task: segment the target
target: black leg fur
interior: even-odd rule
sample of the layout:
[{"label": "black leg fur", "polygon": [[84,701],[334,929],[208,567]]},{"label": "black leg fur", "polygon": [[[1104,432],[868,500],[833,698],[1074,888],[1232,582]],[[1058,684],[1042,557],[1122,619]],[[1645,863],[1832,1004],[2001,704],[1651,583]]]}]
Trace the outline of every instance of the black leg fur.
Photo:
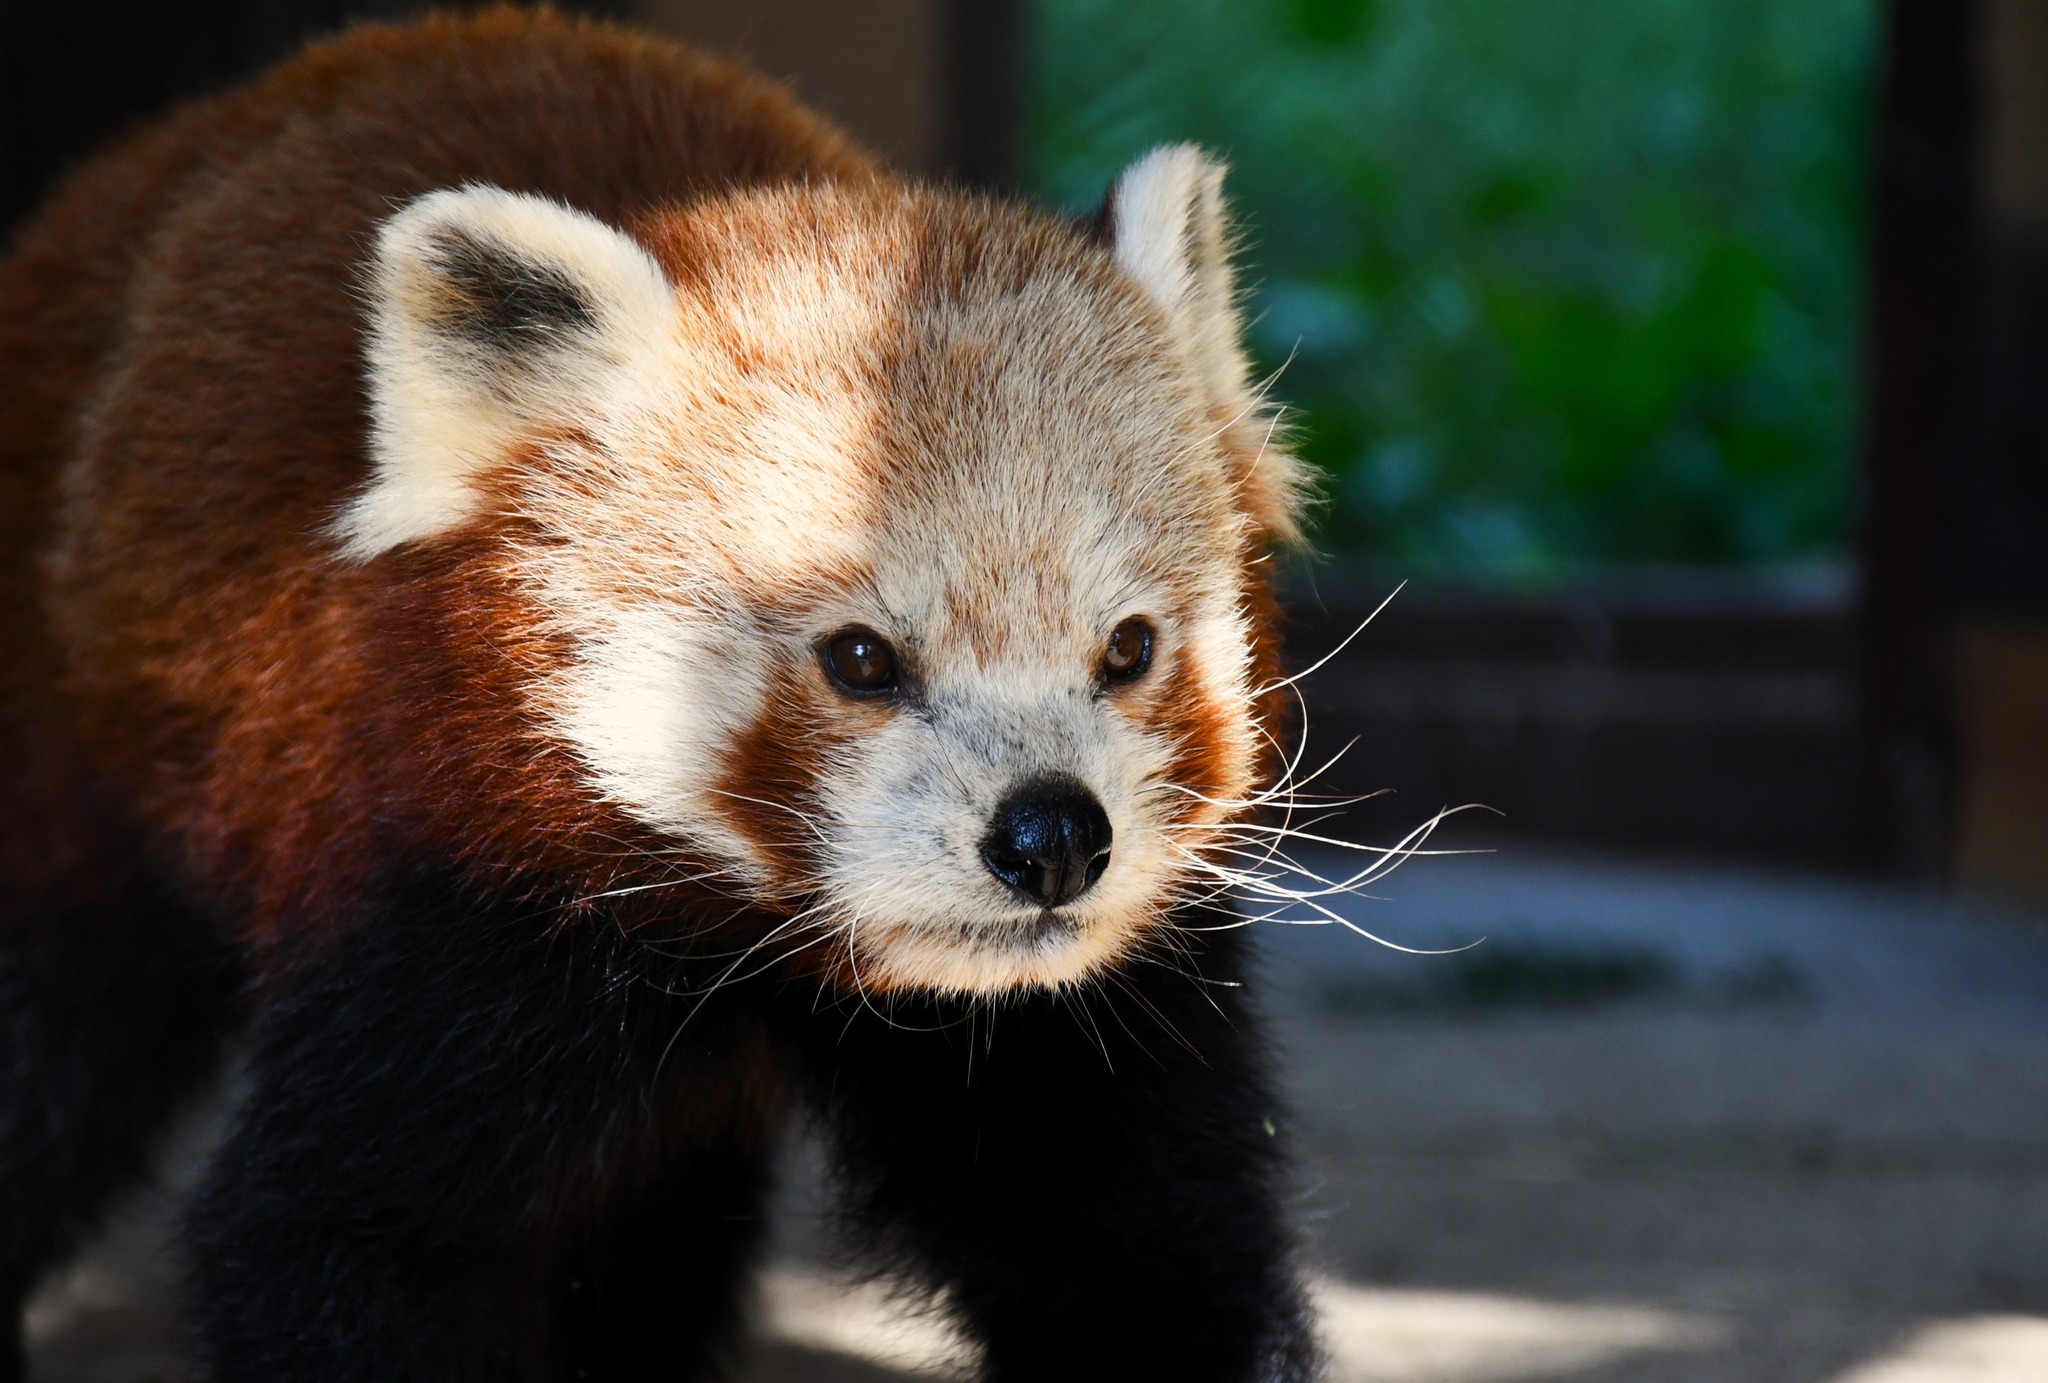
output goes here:
[{"label": "black leg fur", "polygon": [[709,1149],[669,1169],[662,1185],[639,1197],[627,1198],[565,1262],[564,1357],[591,1378],[692,1378],[716,1371],[738,1331],[739,1287],[746,1281],[765,1228],[765,1159],[757,1147],[732,1145]]},{"label": "black leg fur", "polygon": [[0,1306],[10,1325],[0,1337],[0,1379],[19,1378],[19,1306],[40,1277],[61,1262],[119,1194],[143,1180],[159,1140],[182,1104],[215,1073],[233,1017],[239,977],[230,949],[206,928],[153,897],[122,869],[134,850],[106,861],[101,879],[58,902],[46,886],[0,910]]},{"label": "black leg fur", "polygon": [[482,910],[431,881],[398,890],[280,980],[254,1035],[252,1095],[195,1205],[190,1225],[194,1296],[203,1353],[217,1383],[542,1379],[685,1379],[703,1373],[735,1327],[745,1266],[758,1237],[763,1164],[785,1081],[759,1000],[695,1004],[687,966],[585,919],[562,925],[546,910]]},{"label": "black leg fur", "polygon": [[692,965],[585,919],[561,925],[546,910],[482,907],[431,879],[398,890],[276,978],[254,1035],[253,1092],[192,1213],[193,1295],[203,1353],[216,1383],[689,1379],[713,1370],[738,1321],[741,1286],[758,1237],[764,1163],[786,1089],[806,1080],[835,1132],[854,1220],[881,1261],[947,1290],[998,1381],[1155,1378],[1271,1383],[1309,1378],[1314,1363],[1279,1204],[1280,1165],[1264,1053],[1238,991],[1236,935],[1200,945],[1182,967],[1116,975],[1085,996],[1012,1001],[992,1015],[938,1002],[899,1002],[886,1018],[858,1002],[814,1009],[804,986],[755,981],[700,1002]]},{"label": "black leg fur", "polygon": [[950,1291],[963,1322],[984,1346],[991,1380],[1308,1380],[1316,1367],[1280,1205],[1277,1114],[1256,1022],[1241,1000],[1239,932],[1203,937],[1179,966],[1203,977],[1143,966],[1074,997],[1036,997],[971,1016],[961,1005],[896,1002],[885,1017],[871,1009],[822,1014],[813,1041],[811,1074],[834,1128],[853,1215],[878,1245],[927,1282]]}]

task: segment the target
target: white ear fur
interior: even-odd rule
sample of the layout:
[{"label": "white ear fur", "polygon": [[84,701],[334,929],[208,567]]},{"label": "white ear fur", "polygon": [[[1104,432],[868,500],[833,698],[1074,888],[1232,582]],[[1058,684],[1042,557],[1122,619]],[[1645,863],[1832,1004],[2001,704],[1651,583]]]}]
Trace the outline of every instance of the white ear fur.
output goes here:
[{"label": "white ear fur", "polygon": [[1157,147],[1134,162],[1120,175],[1111,191],[1108,211],[1114,258],[1165,313],[1184,346],[1188,346],[1213,394],[1241,392],[1246,367],[1239,345],[1222,191],[1225,168],[1193,145],[1179,144]]},{"label": "white ear fur", "polygon": [[598,405],[612,382],[671,338],[676,314],[672,288],[649,253],[626,235],[592,217],[542,197],[475,185],[431,193],[408,204],[380,228],[370,277],[371,319],[366,344],[373,472],[370,484],[338,514],[333,529],[348,557],[363,561],[405,542],[447,530],[472,515],[479,500],[472,481],[538,427],[572,422]]},{"label": "white ear fur", "polygon": [[1195,371],[1212,409],[1222,416],[1256,469],[1240,482],[1246,509],[1269,536],[1288,541],[1299,537],[1299,511],[1305,486],[1299,462],[1274,443],[1274,414],[1255,394],[1250,383],[1250,363],[1244,351],[1231,262],[1231,234],[1222,189],[1226,167],[1191,144],[1172,144],[1153,149],[1126,168],[1110,190],[1103,212],[1112,257],[1164,314],[1170,332]]}]

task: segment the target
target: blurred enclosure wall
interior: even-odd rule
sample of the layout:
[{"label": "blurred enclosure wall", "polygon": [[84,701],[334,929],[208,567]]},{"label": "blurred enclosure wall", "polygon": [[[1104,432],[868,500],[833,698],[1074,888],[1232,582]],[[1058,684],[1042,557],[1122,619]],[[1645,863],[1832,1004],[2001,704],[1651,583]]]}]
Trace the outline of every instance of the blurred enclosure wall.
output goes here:
[{"label": "blurred enclosure wall", "polygon": [[[1353,817],[1353,827],[1391,833],[1441,805],[1483,801],[1507,816],[1479,833],[1844,864],[2007,889],[2048,889],[2048,88],[2048,9],[2034,0],[1545,0],[592,0],[579,6],[750,57],[914,173],[1026,190],[1074,210],[1090,202],[1119,163],[1158,138],[1197,137],[1231,154],[1248,233],[1254,344],[1301,412],[1301,445],[1332,475],[1322,562],[1295,576],[1298,650],[1329,648],[1405,576],[1423,577],[1307,686],[1313,758],[1359,738],[1324,787],[1397,792]],[[15,223],[66,165],[172,101],[236,79],[350,17],[409,14],[412,0],[5,0],[0,10],[0,226]]]}]

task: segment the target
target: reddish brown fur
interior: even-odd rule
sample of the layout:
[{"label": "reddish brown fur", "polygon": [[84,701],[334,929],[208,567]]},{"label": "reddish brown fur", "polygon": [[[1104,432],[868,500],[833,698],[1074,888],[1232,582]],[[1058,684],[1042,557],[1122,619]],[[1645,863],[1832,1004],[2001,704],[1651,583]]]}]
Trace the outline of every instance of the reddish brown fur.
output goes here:
[{"label": "reddish brown fur", "polygon": [[[97,779],[136,810],[200,892],[264,928],[314,916],[394,839],[443,841],[463,854],[585,874],[640,833],[590,803],[512,704],[511,666],[553,656],[488,576],[489,534],[398,554],[371,570],[336,565],[321,526],[364,477],[363,402],[355,388],[362,321],[355,281],[376,223],[409,197],[476,179],[556,197],[618,223],[728,184],[877,177],[867,157],[769,83],[663,43],[559,17],[506,10],[398,29],[367,27],[314,49],[248,90],[192,108],[79,177],[27,231],[0,275],[0,641],[9,649],[0,800],[47,831],[0,830],[0,840],[79,844],[80,784]],[[102,432],[121,440],[72,504],[91,506],[101,541],[37,570],[56,524],[55,468]],[[10,875],[69,867],[32,846]],[[56,625],[66,631],[72,671],[59,697]],[[621,145],[614,102],[644,135]]]},{"label": "reddish brown fur", "polygon": [[[851,732],[826,711],[820,679],[809,669],[782,669],[764,700],[764,710],[730,748],[714,790],[727,795],[732,823],[770,866],[774,891],[793,900],[814,871],[815,843],[806,827],[816,811],[810,793],[823,763]],[[876,706],[876,716],[887,713]]]},{"label": "reddish brown fur", "polygon": [[[1229,748],[1229,710],[1219,705],[1201,688],[1183,658],[1178,658],[1159,680],[1156,693],[1146,708],[1152,726],[1175,748],[1167,778],[1175,786],[1209,799],[1227,799],[1232,792],[1235,766]],[[1192,796],[1181,798],[1184,815],[1192,815],[1198,799]]]}]

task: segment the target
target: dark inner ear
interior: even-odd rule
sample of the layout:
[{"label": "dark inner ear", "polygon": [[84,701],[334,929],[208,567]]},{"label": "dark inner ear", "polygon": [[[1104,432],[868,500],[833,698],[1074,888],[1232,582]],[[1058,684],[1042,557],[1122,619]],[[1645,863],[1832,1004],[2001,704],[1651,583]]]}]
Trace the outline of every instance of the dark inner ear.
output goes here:
[{"label": "dark inner ear", "polygon": [[442,290],[432,315],[436,328],[496,351],[514,353],[567,336],[596,332],[599,323],[596,307],[584,289],[563,269],[516,253],[500,245],[458,233],[446,233],[435,239],[433,259],[441,274]]}]

